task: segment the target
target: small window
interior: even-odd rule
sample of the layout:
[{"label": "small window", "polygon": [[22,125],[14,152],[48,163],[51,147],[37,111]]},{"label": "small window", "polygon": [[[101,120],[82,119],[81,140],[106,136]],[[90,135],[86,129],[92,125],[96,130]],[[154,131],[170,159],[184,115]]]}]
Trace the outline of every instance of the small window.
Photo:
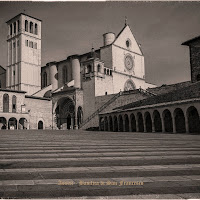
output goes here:
[{"label": "small window", "polygon": [[9,112],[9,95],[8,94],[4,94],[3,97],[3,112]]},{"label": "small window", "polygon": [[107,92],[105,92],[105,95],[107,95]]},{"label": "small window", "polygon": [[99,72],[101,72],[101,67],[99,63],[97,66],[98,73]]},{"label": "small window", "polygon": [[13,48],[17,47],[16,46],[15,41],[13,44]]},{"label": "small window", "polygon": [[87,73],[88,73],[92,72],[92,67],[93,66],[89,65],[87,67]]},{"label": "small window", "polygon": [[28,48],[28,40],[25,40],[25,44]]},{"label": "small window", "polygon": [[104,68],[104,74],[106,74],[106,68]]},{"label": "small window", "polygon": [[16,22],[14,22],[14,34],[16,34]]},{"label": "small window", "polygon": [[128,38],[126,41],[126,46],[128,49],[131,45],[131,42]]},{"label": "small window", "polygon": [[20,21],[18,19],[17,23],[18,21],[18,33],[20,30]]},{"label": "small window", "polygon": [[30,22],[30,33],[33,33],[33,22]]},{"label": "small window", "polygon": [[12,24],[10,24],[10,35],[12,35]]},{"label": "small window", "polygon": [[25,20],[25,31],[28,32],[28,22],[29,21]]},{"label": "small window", "polygon": [[15,71],[13,71],[13,75],[15,76]]},{"label": "small window", "polygon": [[16,97],[17,96],[13,95],[12,100],[12,112],[15,113],[16,113]]},{"label": "small window", "polygon": [[19,46],[19,40],[17,40],[17,46]]},{"label": "small window", "polygon": [[39,25],[35,24],[35,33],[37,36],[38,32],[38,26]]},{"label": "small window", "polygon": [[110,70],[110,74],[112,77],[112,70]]},{"label": "small window", "polygon": [[33,48],[33,42],[31,41],[29,41],[29,47]]},{"label": "small window", "polygon": [[107,69],[107,75],[109,75],[109,69]]}]

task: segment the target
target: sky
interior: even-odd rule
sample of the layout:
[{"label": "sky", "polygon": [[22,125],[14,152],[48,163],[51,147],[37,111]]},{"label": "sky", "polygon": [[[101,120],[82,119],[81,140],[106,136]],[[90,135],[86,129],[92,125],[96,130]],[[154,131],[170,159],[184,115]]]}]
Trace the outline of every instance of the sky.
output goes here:
[{"label": "sky", "polygon": [[170,84],[190,80],[189,47],[180,45],[185,41],[200,35],[200,2],[0,2],[0,65],[5,68],[7,63],[7,45],[6,41],[8,30],[5,22],[25,10],[25,13],[42,20],[42,66],[51,61],[59,61],[67,58],[69,55],[86,53],[90,51],[93,46],[96,50],[103,45],[103,34],[109,31],[118,34],[124,26],[126,16],[130,27],[137,41],[141,46],[144,56],[145,61],[146,81],[152,83],[159,85],[166,84]]}]

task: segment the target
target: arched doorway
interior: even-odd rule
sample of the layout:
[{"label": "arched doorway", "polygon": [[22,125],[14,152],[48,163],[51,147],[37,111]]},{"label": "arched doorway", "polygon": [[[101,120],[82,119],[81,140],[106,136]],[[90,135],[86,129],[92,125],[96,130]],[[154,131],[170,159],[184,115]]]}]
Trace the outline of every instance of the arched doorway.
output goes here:
[{"label": "arched doorway", "polygon": [[19,122],[19,126],[18,129],[27,129],[27,124],[28,126],[27,122],[28,124],[27,119],[24,118],[20,118]]},{"label": "arched doorway", "polygon": [[151,116],[149,112],[146,112],[145,115],[145,119],[146,131],[148,132],[152,132],[152,121]]},{"label": "arched doorway", "polygon": [[118,118],[119,122],[119,131],[122,132],[123,132],[123,119],[121,115],[120,114]]},{"label": "arched doorway", "polygon": [[43,129],[44,128],[43,125],[43,121],[40,120],[38,123],[38,129]]},{"label": "arched doorway", "polygon": [[110,131],[113,131],[113,123],[112,118],[113,117],[109,116],[109,123]]},{"label": "arched doorway", "polygon": [[131,123],[131,130],[132,132],[136,132],[136,122],[135,115],[133,114],[130,115]]},{"label": "arched doorway", "polygon": [[173,125],[171,113],[168,109],[166,110],[164,110],[163,113],[164,122],[165,132],[173,132]]},{"label": "arched doorway", "polygon": [[127,114],[124,115],[125,125],[125,130],[123,131],[128,132],[129,132],[129,119]]},{"label": "arched doorway", "polygon": [[77,120],[78,128],[80,125],[83,121],[83,111],[81,106],[78,107],[77,116]]},{"label": "arched doorway", "polygon": [[9,119],[8,124],[8,129],[12,130],[17,129],[17,119],[13,117]]},{"label": "arched doorway", "polygon": [[138,112],[140,113],[137,113],[137,117],[138,123],[139,132],[144,132],[144,125],[143,120],[142,113]]},{"label": "arched doorway", "polygon": [[192,133],[200,133],[200,123],[199,114],[197,110],[194,106],[192,106],[188,108],[187,111],[188,122],[189,128],[189,132]]},{"label": "arched doorway", "polygon": [[[57,119],[57,127],[60,129],[64,130],[69,129],[73,129],[75,124],[75,108],[74,103],[69,97],[65,97],[58,100],[57,106],[55,110],[56,115]],[[81,109],[79,108],[80,115],[79,116],[79,124],[82,116],[81,113]]]},{"label": "arched doorway", "polygon": [[108,120],[106,116],[105,119],[105,131],[108,131]]},{"label": "arched doorway", "polygon": [[185,121],[184,113],[183,113],[182,109],[178,108],[177,109],[176,108],[174,112],[175,122],[176,132],[179,133],[184,133],[186,132]]},{"label": "arched doorway", "polygon": [[2,117],[0,117],[0,129],[3,129],[1,130],[6,129],[7,129],[7,122],[6,118]]},{"label": "arched doorway", "polygon": [[118,132],[118,121],[116,116],[114,116],[114,132]]},{"label": "arched doorway", "polygon": [[162,132],[162,123],[161,119],[160,114],[156,109],[153,113],[154,121],[155,132]]}]

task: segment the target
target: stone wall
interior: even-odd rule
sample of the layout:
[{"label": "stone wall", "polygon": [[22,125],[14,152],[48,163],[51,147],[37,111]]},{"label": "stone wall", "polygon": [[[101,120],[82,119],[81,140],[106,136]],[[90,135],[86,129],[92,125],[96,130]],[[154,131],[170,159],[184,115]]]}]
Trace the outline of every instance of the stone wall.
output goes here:
[{"label": "stone wall", "polygon": [[[133,91],[122,92],[120,96],[117,98],[110,104],[106,108],[101,111],[101,113],[108,112],[117,107],[125,105],[131,102],[136,102],[136,101],[144,99],[148,97],[147,95],[141,93],[137,90],[133,90]],[[117,94],[113,94],[111,95],[107,95],[103,96],[95,97],[95,111],[97,110],[112,98]],[[99,119],[97,114],[96,116],[83,127],[85,129],[91,127],[98,127],[99,123]]]},{"label": "stone wall", "polygon": [[3,112],[3,96],[4,94],[8,94],[9,96],[9,112],[12,113],[12,99],[15,94],[16,98],[16,111],[17,113],[21,113],[21,106],[24,105],[24,95],[25,97],[24,93],[19,93],[12,91],[13,92],[9,91],[0,91],[0,112]]},{"label": "stone wall", "polygon": [[200,79],[200,47],[190,47],[190,56],[191,72],[191,78],[192,82],[196,82],[197,80],[197,76],[198,74]]},{"label": "stone wall", "polygon": [[27,96],[25,97],[26,111],[30,112],[29,113],[30,119],[30,129],[38,129],[38,123],[39,121],[43,121],[44,127],[44,129],[51,129],[52,127],[52,101],[44,99],[41,98],[41,99],[29,96]]},{"label": "stone wall", "polygon": [[84,92],[83,93],[83,120],[87,119],[87,117],[89,117],[94,111],[95,113],[95,78],[93,78],[89,79],[91,78],[88,79],[83,82],[82,83],[82,87]]}]

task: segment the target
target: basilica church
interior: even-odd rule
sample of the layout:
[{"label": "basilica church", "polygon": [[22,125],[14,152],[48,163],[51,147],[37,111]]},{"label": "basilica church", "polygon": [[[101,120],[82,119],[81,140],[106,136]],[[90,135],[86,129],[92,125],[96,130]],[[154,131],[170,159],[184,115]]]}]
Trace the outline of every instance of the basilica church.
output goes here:
[{"label": "basilica church", "polygon": [[144,96],[152,93],[147,89],[155,87],[155,85],[145,82],[145,67],[144,56],[141,49],[134,36],[129,25],[125,22],[124,26],[118,34],[111,32],[104,33],[102,37],[102,46],[97,49],[93,48],[84,54],[70,55],[63,60],[57,61],[50,61],[45,66],[41,66],[41,40],[42,20],[36,18],[23,13],[21,13],[6,22],[8,28],[7,43],[8,49],[7,68],[0,67],[1,72],[0,77],[0,129],[56,129],[60,130],[73,129],[85,129],[99,126],[99,114],[112,109],[144,98]]},{"label": "basilica church", "polygon": [[163,85],[158,87],[145,81],[145,66],[144,57],[140,44],[138,44],[126,20],[120,32],[116,34],[112,32],[102,33],[102,45],[97,49],[92,48],[83,54],[68,55],[65,59],[58,61],[51,60],[45,66],[41,66],[41,39],[42,22],[41,20],[23,13],[21,13],[6,22],[8,27],[7,44],[7,65],[5,68],[0,66],[0,129],[49,129],[60,130],[85,129],[106,131],[151,132],[188,133],[200,133],[200,119],[199,115],[200,111],[200,50],[199,46],[200,42],[200,37],[196,37],[192,39],[182,43],[182,45],[189,47],[190,55],[190,60],[191,80],[170,85]]}]

